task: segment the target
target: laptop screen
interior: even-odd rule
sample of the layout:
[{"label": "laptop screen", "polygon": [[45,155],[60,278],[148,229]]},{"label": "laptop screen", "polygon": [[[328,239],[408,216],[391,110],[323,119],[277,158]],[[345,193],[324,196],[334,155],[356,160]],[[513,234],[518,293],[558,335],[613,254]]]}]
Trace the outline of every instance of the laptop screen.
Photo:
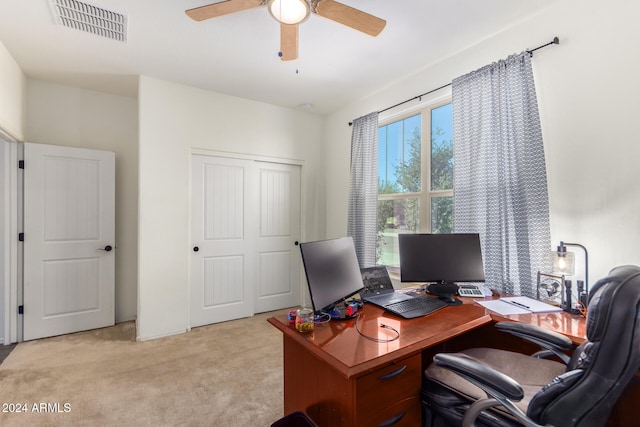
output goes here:
[{"label": "laptop screen", "polygon": [[361,296],[377,295],[384,293],[393,292],[394,290],[393,286],[388,274],[386,267],[382,266],[375,266],[377,267],[372,267],[361,269],[362,278],[364,286],[364,289],[360,292]]}]

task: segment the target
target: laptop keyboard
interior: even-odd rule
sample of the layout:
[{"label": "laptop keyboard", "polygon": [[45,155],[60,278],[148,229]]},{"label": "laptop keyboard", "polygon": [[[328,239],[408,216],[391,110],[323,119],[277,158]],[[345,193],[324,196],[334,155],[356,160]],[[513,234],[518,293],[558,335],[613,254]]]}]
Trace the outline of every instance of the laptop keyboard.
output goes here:
[{"label": "laptop keyboard", "polygon": [[425,297],[415,297],[410,299],[387,305],[386,308],[390,311],[400,314],[407,313],[415,311],[419,312],[420,316],[429,314],[447,306],[447,303],[437,298]]}]

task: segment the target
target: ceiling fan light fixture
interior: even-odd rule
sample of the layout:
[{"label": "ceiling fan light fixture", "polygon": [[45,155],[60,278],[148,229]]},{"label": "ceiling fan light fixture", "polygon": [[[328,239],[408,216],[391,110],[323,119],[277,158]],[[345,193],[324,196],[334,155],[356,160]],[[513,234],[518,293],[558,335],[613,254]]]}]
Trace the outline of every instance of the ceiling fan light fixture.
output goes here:
[{"label": "ceiling fan light fixture", "polygon": [[271,15],[278,21],[285,24],[297,24],[305,20],[310,14],[310,7],[306,0],[269,0],[268,9]]}]

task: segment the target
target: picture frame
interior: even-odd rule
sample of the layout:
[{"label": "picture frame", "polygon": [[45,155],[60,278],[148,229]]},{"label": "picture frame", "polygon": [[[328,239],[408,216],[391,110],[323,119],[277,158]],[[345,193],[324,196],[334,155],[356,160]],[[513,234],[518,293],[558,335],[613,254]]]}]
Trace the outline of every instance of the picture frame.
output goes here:
[{"label": "picture frame", "polygon": [[557,306],[564,307],[565,305],[565,297],[564,284],[565,276],[561,274],[546,273],[538,271],[537,275],[536,298],[540,301]]}]

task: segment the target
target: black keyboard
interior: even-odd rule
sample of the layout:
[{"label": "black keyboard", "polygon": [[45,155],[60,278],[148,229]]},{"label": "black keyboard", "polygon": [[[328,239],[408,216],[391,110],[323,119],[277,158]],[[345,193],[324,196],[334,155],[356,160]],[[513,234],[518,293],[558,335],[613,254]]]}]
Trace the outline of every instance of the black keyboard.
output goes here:
[{"label": "black keyboard", "polygon": [[387,305],[385,308],[394,313],[406,318],[413,318],[427,315],[447,306],[447,303],[439,299],[425,296],[426,297],[417,297]]}]

